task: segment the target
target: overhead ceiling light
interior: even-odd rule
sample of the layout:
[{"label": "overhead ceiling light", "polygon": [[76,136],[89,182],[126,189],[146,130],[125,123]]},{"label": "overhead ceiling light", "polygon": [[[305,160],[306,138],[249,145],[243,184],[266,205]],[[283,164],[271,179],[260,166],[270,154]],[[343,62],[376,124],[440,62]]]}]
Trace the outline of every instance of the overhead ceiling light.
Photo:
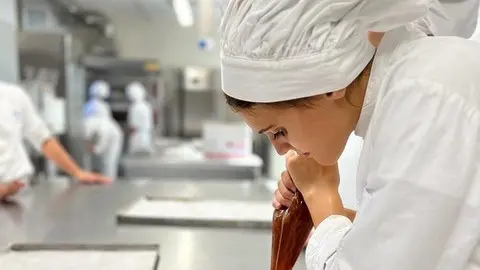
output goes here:
[{"label": "overhead ceiling light", "polygon": [[191,5],[189,1],[190,0],[173,0],[172,2],[173,8],[177,18],[177,20],[182,27],[189,27],[193,26],[194,22],[193,17],[193,13]]}]

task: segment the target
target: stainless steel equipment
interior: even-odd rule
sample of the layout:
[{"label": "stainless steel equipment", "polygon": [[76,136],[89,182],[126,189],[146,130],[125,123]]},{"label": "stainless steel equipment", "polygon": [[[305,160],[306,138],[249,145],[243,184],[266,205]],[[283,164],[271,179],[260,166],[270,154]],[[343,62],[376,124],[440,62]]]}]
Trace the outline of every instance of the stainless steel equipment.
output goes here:
[{"label": "stainless steel equipment", "polygon": [[42,109],[41,98],[41,88],[37,87],[39,83],[48,82],[54,84],[55,88],[55,94],[57,97],[64,98],[66,102],[68,123],[66,133],[60,136],[60,141],[78,163],[83,166],[84,153],[83,148],[83,139],[82,112],[83,100],[82,81],[84,81],[81,67],[78,66],[75,61],[78,55],[80,43],[76,42],[70,34],[61,32],[35,31],[22,31],[18,33],[19,56],[21,80],[25,82],[27,87],[38,108]]},{"label": "stainless steel equipment", "polygon": [[87,86],[96,80],[106,80],[111,86],[111,95],[108,101],[114,114],[114,118],[122,124],[129,106],[129,102],[125,93],[125,89],[128,84],[134,81],[138,81],[144,84],[148,91],[148,98],[151,102],[156,113],[160,114],[160,102],[161,94],[159,84],[160,70],[158,61],[154,59],[125,59],[113,57],[101,57],[88,55],[81,58],[81,62],[87,71]]},{"label": "stainless steel equipment", "polygon": [[200,67],[187,67],[182,70],[180,87],[178,93],[178,97],[177,104],[179,112],[179,125],[178,136],[182,138],[193,138],[202,136],[202,125],[205,120],[217,120],[218,116],[216,108],[215,92],[212,81],[213,77],[213,70]]},{"label": "stainless steel equipment", "polygon": [[246,179],[255,180],[259,179],[262,174],[263,160],[257,156],[253,156],[245,158],[226,160],[202,159],[194,160],[190,160],[183,158],[174,158],[167,155],[160,154],[147,157],[133,157],[127,156],[123,158],[122,163],[125,169],[126,177],[130,179],[141,178],[173,178],[177,179],[194,178],[198,180],[202,180],[221,179],[226,181]]},{"label": "stainless steel equipment", "polygon": [[[80,59],[87,55],[115,59],[117,52],[114,40],[115,28],[108,17],[97,11],[85,10],[75,1],[53,0],[46,0],[48,14],[52,13],[54,17],[49,20],[58,22],[58,25],[25,26],[21,25],[25,20],[19,16],[21,33],[19,34],[20,52],[20,61],[23,81],[27,78],[35,78],[35,81],[42,81],[45,75],[39,76],[37,71],[53,70],[58,73],[57,96],[66,99],[68,131],[61,138],[61,142],[78,163],[84,167],[89,167],[92,159],[84,150],[83,139],[83,104],[87,97],[85,90],[89,82],[88,76],[91,72],[86,72]],[[18,5],[21,15],[34,14],[28,11],[28,3],[23,0],[19,0]],[[32,91],[32,96],[36,101],[36,105],[40,110],[42,106],[38,91]],[[34,32],[24,30],[30,27],[39,28]],[[36,88],[34,84],[31,89],[35,90]]]},{"label": "stainless steel equipment", "polygon": [[[165,91],[166,101],[164,111],[168,118],[165,118],[165,134],[169,137],[190,138],[201,137],[203,120],[215,120],[228,122],[241,120],[238,116],[233,113],[226,103],[224,95],[221,89],[221,71],[218,69],[210,69],[209,87],[202,91],[197,89],[190,91],[185,87],[185,78],[181,70],[169,69],[162,69],[162,76],[166,83]],[[260,157],[263,161],[262,173],[267,173],[270,144],[267,138],[262,135],[254,135],[253,152]]]},{"label": "stainless steel equipment", "polygon": [[[148,92],[147,97],[151,104],[153,109],[155,128],[155,134],[159,136],[163,135],[163,125],[162,117],[164,117],[163,106],[163,84],[158,61],[153,59],[125,59],[113,57],[83,56],[81,62],[87,72],[86,86],[84,92],[86,93],[84,101],[88,96],[88,87],[94,80],[103,80],[109,83],[111,87],[111,92],[108,101],[111,108],[114,119],[127,131],[127,114],[130,103],[126,95],[125,89],[128,84],[134,81],[141,82],[146,88]],[[125,140],[125,147],[129,141]]]},{"label": "stainless steel equipment", "polygon": [[[179,180],[169,181],[154,179],[157,181],[118,181],[112,185],[103,187],[76,186],[65,186],[62,181],[44,181],[16,199],[18,203],[0,206],[0,247],[6,248],[11,243],[19,242],[54,243],[70,244],[74,243],[95,244],[116,244],[120,243],[143,244],[158,244],[162,245],[160,269],[168,269],[223,270],[268,269],[270,261],[271,230],[260,230],[205,228],[191,228],[168,226],[123,226],[116,223],[115,213],[146,194],[171,197],[189,197],[219,199],[271,200],[271,192],[249,181],[241,182]],[[305,269],[303,255],[296,269]]]}]

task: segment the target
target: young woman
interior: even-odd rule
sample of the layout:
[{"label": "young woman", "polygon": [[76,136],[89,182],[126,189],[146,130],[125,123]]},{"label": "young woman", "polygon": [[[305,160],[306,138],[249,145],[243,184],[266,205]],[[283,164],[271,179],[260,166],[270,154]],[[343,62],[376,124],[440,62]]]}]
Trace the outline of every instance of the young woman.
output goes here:
[{"label": "young woman", "polygon": [[[286,154],[286,171],[275,196],[277,203],[287,202],[293,190],[298,189],[304,196],[316,228],[307,248],[307,264],[309,269],[383,270],[480,269],[480,78],[477,74],[480,69],[480,45],[476,42],[454,37],[428,37],[413,24],[438,2],[427,0],[345,0],[283,0],[279,1],[231,0],[224,8],[225,15],[222,21],[222,85],[229,104],[254,130],[267,136],[279,154]],[[360,206],[358,213],[344,208],[338,192],[339,177],[336,163],[352,130],[365,139],[357,177]]]}]

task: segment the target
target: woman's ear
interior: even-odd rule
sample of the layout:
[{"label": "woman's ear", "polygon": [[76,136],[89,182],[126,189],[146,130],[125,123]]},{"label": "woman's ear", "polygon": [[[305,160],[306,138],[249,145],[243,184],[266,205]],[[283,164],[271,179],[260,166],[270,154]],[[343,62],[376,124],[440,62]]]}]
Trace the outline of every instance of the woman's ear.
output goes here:
[{"label": "woman's ear", "polygon": [[385,33],[383,32],[373,32],[369,31],[368,34],[368,39],[371,44],[376,48],[379,46],[382,39]]},{"label": "woman's ear", "polygon": [[346,89],[342,89],[337,91],[331,92],[325,94],[325,98],[329,100],[337,100],[342,98],[345,97]]}]

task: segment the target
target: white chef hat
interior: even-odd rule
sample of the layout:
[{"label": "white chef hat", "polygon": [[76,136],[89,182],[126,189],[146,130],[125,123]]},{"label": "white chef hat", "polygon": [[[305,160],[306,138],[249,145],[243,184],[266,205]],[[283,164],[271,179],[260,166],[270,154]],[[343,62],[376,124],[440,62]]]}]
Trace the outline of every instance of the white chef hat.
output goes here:
[{"label": "white chef hat", "polygon": [[91,97],[104,98],[108,98],[110,94],[110,85],[106,82],[102,80],[97,80],[90,85],[89,89],[89,93]]},{"label": "white chef hat", "polygon": [[132,101],[139,101],[144,100],[146,95],[146,91],[144,86],[142,83],[138,82],[133,82],[126,86],[126,94],[128,98]]},{"label": "white chef hat", "polygon": [[222,19],[221,38],[222,89],[227,95],[242,100],[254,102],[277,102],[322,94],[346,88],[361,72],[373,57],[375,50],[368,41],[367,31],[384,32],[409,23],[425,16],[430,6],[440,4],[435,0],[281,0],[277,1],[267,0],[231,0],[223,3],[224,15]]}]

